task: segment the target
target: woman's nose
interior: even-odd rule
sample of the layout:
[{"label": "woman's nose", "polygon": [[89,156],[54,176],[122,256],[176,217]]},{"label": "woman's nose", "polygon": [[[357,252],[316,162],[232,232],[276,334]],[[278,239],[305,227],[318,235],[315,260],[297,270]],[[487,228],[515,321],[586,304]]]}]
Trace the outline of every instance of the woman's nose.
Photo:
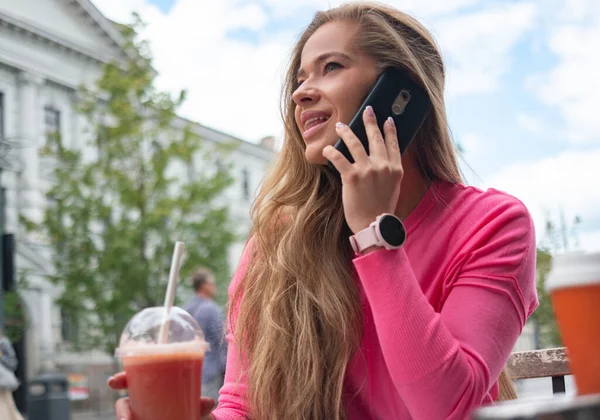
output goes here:
[{"label": "woman's nose", "polygon": [[309,85],[305,82],[296,89],[292,96],[293,101],[299,106],[308,102],[316,102],[319,100],[320,96],[318,89],[311,85]]}]

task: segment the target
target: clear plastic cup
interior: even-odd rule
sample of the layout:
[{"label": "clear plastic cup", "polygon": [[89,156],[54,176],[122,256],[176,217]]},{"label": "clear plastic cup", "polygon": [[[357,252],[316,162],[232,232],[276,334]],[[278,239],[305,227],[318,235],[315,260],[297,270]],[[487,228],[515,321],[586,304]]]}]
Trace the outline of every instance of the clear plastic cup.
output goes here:
[{"label": "clear plastic cup", "polygon": [[166,311],[165,307],[154,307],[145,309],[134,316],[125,327],[116,354],[120,360],[126,373],[130,406],[133,414],[133,420],[164,420],[168,419],[187,420],[200,420],[200,405],[202,370],[205,352],[209,347],[198,324],[190,314],[178,307],[171,307],[168,318],[168,332],[166,343],[159,342],[161,326],[165,321]]}]

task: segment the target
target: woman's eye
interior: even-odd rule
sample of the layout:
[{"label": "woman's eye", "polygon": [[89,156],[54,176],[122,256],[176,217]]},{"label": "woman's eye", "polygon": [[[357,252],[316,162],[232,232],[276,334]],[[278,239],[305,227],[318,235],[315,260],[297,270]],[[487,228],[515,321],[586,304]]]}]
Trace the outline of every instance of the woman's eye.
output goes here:
[{"label": "woman's eye", "polygon": [[325,72],[328,73],[342,67],[342,65],[336,62],[330,62],[325,65]]},{"label": "woman's eye", "polygon": [[[342,65],[336,62],[328,62],[324,67],[324,69],[325,73],[329,73],[343,67]],[[297,80],[295,87],[297,90],[304,82],[304,80]]]}]

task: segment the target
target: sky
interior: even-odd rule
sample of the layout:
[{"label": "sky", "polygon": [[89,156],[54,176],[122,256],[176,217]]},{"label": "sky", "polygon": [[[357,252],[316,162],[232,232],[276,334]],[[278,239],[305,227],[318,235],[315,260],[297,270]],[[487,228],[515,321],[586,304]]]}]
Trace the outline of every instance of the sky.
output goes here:
[{"label": "sky", "polygon": [[[600,106],[600,0],[387,0],[385,2],[413,15],[431,30],[441,47],[447,70],[446,101],[453,138],[465,148],[461,165],[468,183],[483,188],[496,188],[516,196],[526,204],[535,220],[538,242],[545,243],[544,225],[549,220],[559,224],[562,213],[568,226],[577,215],[581,220],[569,249],[600,250],[600,117],[595,115]],[[180,111],[183,116],[251,142],[257,142],[266,135],[281,136],[282,127],[278,104],[282,77],[294,41],[316,12],[340,4],[335,0],[94,0],[95,5],[108,17],[119,22],[130,22],[131,11],[139,12],[148,25],[141,35],[151,42],[159,88],[173,92],[186,88],[189,98]]]}]

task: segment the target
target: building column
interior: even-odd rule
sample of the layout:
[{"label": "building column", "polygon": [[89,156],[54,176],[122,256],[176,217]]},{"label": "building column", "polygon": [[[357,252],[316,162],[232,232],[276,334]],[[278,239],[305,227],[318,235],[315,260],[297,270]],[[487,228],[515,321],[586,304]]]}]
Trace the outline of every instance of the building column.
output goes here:
[{"label": "building column", "polygon": [[28,72],[20,72],[18,79],[18,93],[19,105],[18,136],[21,143],[21,165],[18,183],[19,197],[17,207],[21,214],[33,222],[40,223],[43,217],[43,201],[40,189],[39,170],[39,157],[40,139],[43,128],[41,116],[41,106],[39,98],[40,88],[43,83],[43,78]]},{"label": "building column", "polygon": [[41,312],[40,335],[40,342],[41,360],[47,364],[52,364],[55,349],[54,336],[53,338],[52,311],[52,299],[47,290],[40,297],[41,302],[40,314]]}]

